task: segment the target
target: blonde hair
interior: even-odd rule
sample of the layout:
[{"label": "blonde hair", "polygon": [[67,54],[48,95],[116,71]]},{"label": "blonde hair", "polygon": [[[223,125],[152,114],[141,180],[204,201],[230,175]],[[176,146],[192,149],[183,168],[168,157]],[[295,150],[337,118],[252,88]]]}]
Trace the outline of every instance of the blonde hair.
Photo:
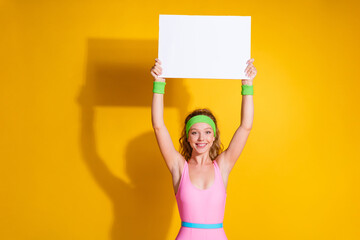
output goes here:
[{"label": "blonde hair", "polygon": [[214,160],[223,150],[223,146],[220,140],[220,132],[217,126],[217,122],[216,119],[209,109],[197,109],[192,112],[186,117],[184,126],[179,140],[180,146],[180,152],[183,157],[188,161],[191,157],[192,151],[190,144],[187,139],[186,132],[186,125],[189,120],[193,117],[199,115],[205,115],[209,117],[214,121],[216,129],[216,136],[212,146],[211,147],[209,153],[211,160]]}]

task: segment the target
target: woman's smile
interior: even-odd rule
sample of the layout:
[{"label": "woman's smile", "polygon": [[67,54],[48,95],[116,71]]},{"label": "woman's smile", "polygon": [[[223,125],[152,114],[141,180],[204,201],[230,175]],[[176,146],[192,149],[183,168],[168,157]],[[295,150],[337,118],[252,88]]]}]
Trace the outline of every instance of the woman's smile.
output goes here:
[{"label": "woman's smile", "polygon": [[203,148],[206,147],[207,143],[196,143],[195,145],[199,148]]}]

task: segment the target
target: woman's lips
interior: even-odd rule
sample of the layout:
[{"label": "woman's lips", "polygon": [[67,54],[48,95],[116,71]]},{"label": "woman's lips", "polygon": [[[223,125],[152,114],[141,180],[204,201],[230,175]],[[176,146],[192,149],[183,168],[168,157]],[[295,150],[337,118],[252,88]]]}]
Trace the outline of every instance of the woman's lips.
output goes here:
[{"label": "woman's lips", "polygon": [[203,148],[208,144],[204,143],[196,143],[196,146],[199,148]]}]

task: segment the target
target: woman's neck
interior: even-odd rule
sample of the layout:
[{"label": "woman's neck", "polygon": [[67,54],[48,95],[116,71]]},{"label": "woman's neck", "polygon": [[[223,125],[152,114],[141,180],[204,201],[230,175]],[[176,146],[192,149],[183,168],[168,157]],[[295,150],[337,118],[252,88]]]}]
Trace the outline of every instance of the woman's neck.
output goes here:
[{"label": "woman's neck", "polygon": [[209,152],[205,152],[207,153],[200,154],[196,154],[192,153],[192,155],[190,159],[188,160],[192,162],[193,162],[197,165],[207,165],[212,162],[212,161],[209,155]]}]

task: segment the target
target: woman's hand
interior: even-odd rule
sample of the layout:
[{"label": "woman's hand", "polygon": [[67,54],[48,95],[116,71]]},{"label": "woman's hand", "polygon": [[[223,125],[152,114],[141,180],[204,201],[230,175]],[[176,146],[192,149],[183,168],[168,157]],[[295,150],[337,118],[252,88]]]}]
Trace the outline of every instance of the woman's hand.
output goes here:
[{"label": "woman's hand", "polygon": [[246,68],[244,72],[246,73],[244,74],[250,78],[251,79],[242,79],[243,84],[252,85],[252,82],[255,77],[257,73],[257,71],[253,64],[254,60],[253,58],[252,58],[247,61],[248,66]]},{"label": "woman's hand", "polygon": [[154,78],[155,81],[165,82],[165,79],[158,76],[162,74],[161,62],[157,57],[155,60],[155,64],[151,69],[151,73]]}]

